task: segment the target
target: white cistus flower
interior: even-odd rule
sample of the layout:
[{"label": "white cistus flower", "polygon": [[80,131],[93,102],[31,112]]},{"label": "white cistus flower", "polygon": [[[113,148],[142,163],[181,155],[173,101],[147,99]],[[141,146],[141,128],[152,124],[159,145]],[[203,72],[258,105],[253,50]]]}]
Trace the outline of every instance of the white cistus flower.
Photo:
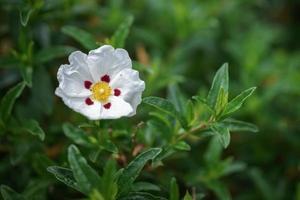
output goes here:
[{"label": "white cistus flower", "polygon": [[126,50],[118,48],[116,49],[109,45],[104,45],[97,49],[90,51],[87,55],[79,51],[72,52],[69,58],[69,64],[60,66],[57,75],[59,85],[56,89],[55,94],[60,97],[67,106],[92,120],[107,119],[114,119],[126,116],[132,116],[136,114],[137,107],[141,102],[141,95],[145,88],[145,84],[144,81],[140,80],[138,71],[132,69],[132,62]]}]

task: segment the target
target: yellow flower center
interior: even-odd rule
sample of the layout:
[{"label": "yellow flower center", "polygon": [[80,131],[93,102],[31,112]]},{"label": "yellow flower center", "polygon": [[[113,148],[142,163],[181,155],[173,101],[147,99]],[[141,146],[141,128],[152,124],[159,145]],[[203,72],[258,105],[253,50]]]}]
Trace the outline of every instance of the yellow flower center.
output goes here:
[{"label": "yellow flower center", "polygon": [[93,84],[90,90],[91,90],[92,94],[92,98],[103,103],[107,102],[109,97],[112,93],[112,89],[111,88],[107,82],[98,82],[94,84]]}]

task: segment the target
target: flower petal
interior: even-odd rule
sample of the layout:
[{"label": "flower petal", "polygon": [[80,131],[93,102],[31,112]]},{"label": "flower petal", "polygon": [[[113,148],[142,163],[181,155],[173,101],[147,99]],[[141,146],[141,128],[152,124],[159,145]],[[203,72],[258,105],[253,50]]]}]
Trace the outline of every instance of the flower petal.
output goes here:
[{"label": "flower petal", "polygon": [[89,69],[87,61],[87,55],[83,53],[80,51],[76,51],[71,53],[68,59],[69,59],[70,66],[70,70],[78,71],[83,79],[90,80],[92,80],[92,77],[90,72]]},{"label": "flower petal", "polygon": [[69,65],[61,65],[59,69],[57,74],[57,78],[59,82],[59,86],[58,86],[67,96],[74,97],[86,97],[90,95],[92,95],[91,94],[90,90],[86,89],[85,86],[84,81],[85,81],[79,71],[75,70],[73,70],[74,68]]},{"label": "flower petal", "polygon": [[130,104],[126,102],[121,98],[113,96],[112,95],[109,99],[109,103],[104,105],[107,105],[106,108],[101,109],[101,119],[114,119],[119,118],[125,116],[129,116],[129,115],[133,110]]},{"label": "flower petal", "polygon": [[141,103],[142,98],[141,98],[143,90],[144,92],[145,86],[145,85],[144,81],[140,80],[138,71],[131,69],[124,69],[117,74],[111,82],[110,85],[112,88],[116,88],[120,90],[121,92],[119,97],[123,99],[131,105],[133,109],[129,116],[135,115],[137,106]]},{"label": "flower petal", "polygon": [[89,52],[87,61],[92,75],[95,82],[99,81],[102,76],[107,75],[111,77],[109,78],[112,78],[119,72],[124,69],[132,67],[132,63],[130,58],[126,50],[122,49],[115,49],[111,46],[109,45],[105,45]]},{"label": "flower petal", "polygon": [[64,92],[59,88],[57,88],[55,92],[56,94],[57,95],[61,97],[66,105],[77,112],[78,112],[85,116],[91,120],[96,120],[100,119],[100,113],[101,115],[102,106],[100,102],[94,101],[93,104],[89,105],[87,105],[85,101],[87,99],[83,97],[70,97],[64,94]]}]

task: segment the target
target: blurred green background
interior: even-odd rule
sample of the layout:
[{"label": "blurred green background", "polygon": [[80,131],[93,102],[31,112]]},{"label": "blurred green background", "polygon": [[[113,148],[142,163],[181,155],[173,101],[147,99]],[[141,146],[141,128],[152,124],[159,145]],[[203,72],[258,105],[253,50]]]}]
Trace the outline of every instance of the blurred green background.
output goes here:
[{"label": "blurred green background", "polygon": [[[237,164],[238,172],[225,176],[217,176],[230,192],[233,199],[266,199],[270,200],[283,199],[300,199],[300,19],[300,2],[296,0],[138,0],[113,0],[109,1],[85,0],[0,0],[0,96],[23,78],[32,76],[32,88],[26,88],[14,107],[13,114],[17,120],[29,118],[34,118],[40,123],[46,134],[45,142],[22,131],[14,130],[15,122],[11,122],[10,130],[0,131],[0,183],[5,184],[21,192],[34,185],[39,195],[36,199],[68,199],[79,196],[75,192],[58,183],[44,169],[53,162],[66,164],[66,147],[70,142],[64,135],[61,128],[63,122],[81,122],[86,120],[65,106],[54,94],[54,90],[57,85],[56,74],[59,65],[67,62],[67,54],[76,49],[88,53],[89,45],[82,46],[67,33],[66,27],[73,26],[88,32],[101,44],[109,42],[108,39],[127,16],[134,16],[134,21],[127,39],[125,47],[135,62],[134,67],[141,71],[142,78],[146,80],[147,88],[144,95],[168,96],[169,86],[176,84],[186,96],[190,97],[196,94],[206,95],[215,72],[225,61],[229,63],[231,98],[247,87],[258,86],[255,94],[250,98],[241,111],[235,114],[239,118],[256,124],[260,129],[259,133],[250,133],[232,134],[231,144],[222,154],[222,158],[233,157]],[[199,143],[193,144],[191,152],[181,154],[169,159],[156,175],[155,181],[167,189],[170,177],[176,176],[183,194],[186,188],[195,187],[206,195],[205,199],[218,199],[222,194],[222,189],[205,184],[205,180],[199,178],[206,168],[203,159],[208,140],[204,140]],[[132,119],[123,119],[116,123],[121,127],[128,121],[137,123],[144,118],[143,113]],[[161,137],[157,134],[148,137]]]}]

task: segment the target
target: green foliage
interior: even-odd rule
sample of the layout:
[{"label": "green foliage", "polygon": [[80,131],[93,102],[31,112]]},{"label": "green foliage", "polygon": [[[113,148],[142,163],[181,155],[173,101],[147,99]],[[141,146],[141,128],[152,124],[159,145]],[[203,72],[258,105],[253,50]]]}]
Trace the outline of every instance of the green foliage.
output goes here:
[{"label": "green foliage", "polygon": [[16,100],[21,94],[25,87],[25,86],[24,82],[20,82],[22,83],[19,83],[8,91],[2,99],[0,105],[1,121],[4,126],[11,116],[11,111],[12,113],[13,106]]},{"label": "green foliage", "polygon": [[[300,199],[299,169],[299,97],[300,35],[298,11],[299,4],[296,0],[284,1],[208,1],[186,0],[164,1],[143,0],[135,1],[114,0],[110,1],[82,0],[13,0],[3,0],[0,4],[0,70],[0,158],[1,195],[3,199],[26,199],[30,200],[63,199],[115,200],[192,199],[275,199]],[[140,77],[146,84],[142,103],[138,108],[135,116],[113,120],[90,121],[68,108],[54,93],[57,82],[57,68],[66,63],[71,52],[79,50],[85,53],[104,44],[126,49],[132,59],[133,68],[138,71]]]},{"label": "green foliage", "polygon": [[84,47],[88,50],[91,50],[97,48],[96,41],[91,34],[79,28],[72,26],[65,26],[61,29],[63,33],[71,37],[81,44]]}]

